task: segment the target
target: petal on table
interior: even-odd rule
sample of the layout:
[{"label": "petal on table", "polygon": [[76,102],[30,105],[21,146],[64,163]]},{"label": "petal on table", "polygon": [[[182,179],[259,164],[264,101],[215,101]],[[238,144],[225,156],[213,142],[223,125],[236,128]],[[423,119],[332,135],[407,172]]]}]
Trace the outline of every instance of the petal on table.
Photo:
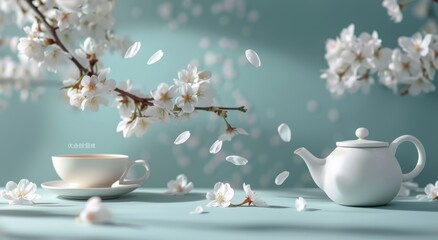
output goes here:
[{"label": "petal on table", "polygon": [[305,211],[307,206],[307,203],[305,199],[301,197],[297,198],[299,199],[296,199],[295,203],[295,207],[297,211]]}]

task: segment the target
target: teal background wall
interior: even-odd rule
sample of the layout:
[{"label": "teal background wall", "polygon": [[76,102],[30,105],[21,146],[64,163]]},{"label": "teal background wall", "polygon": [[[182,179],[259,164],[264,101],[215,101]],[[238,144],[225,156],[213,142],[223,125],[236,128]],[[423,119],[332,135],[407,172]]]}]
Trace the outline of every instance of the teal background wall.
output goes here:
[{"label": "teal background wall", "polygon": [[[37,183],[57,179],[51,163],[51,156],[57,154],[84,153],[121,153],[130,155],[132,159],[142,158],[149,161],[152,171],[151,177],[143,187],[164,187],[166,182],[182,172],[197,186],[210,187],[217,181],[226,181],[239,186],[243,181],[259,188],[279,187],[274,185],[274,177],[283,170],[290,170],[290,176],[281,187],[315,186],[303,162],[292,154],[294,149],[304,146],[318,156],[327,155],[335,146],[335,141],[353,139],[355,128],[363,126],[369,128],[371,139],[390,141],[403,134],[411,134],[422,140],[427,152],[426,170],[415,180],[422,186],[438,179],[438,149],[436,143],[438,117],[436,93],[415,97],[403,97],[393,94],[383,86],[375,84],[368,95],[358,94],[346,96],[342,99],[333,99],[325,88],[325,82],[318,76],[326,66],[324,58],[325,39],[335,37],[352,22],[356,24],[356,33],[377,30],[385,46],[396,47],[399,35],[409,36],[418,30],[423,22],[413,17],[409,7],[401,24],[392,23],[378,0],[370,1],[313,0],[307,1],[268,1],[256,0],[246,1],[245,13],[256,10],[260,19],[253,23],[233,12],[216,15],[211,12],[212,5],[223,1],[199,1],[192,1],[188,8],[180,1],[168,1],[172,8],[172,19],[188,17],[186,23],[181,23],[174,29],[176,21],[162,19],[156,11],[164,1],[118,1],[116,12],[117,21],[116,31],[134,41],[142,41],[141,51],[135,58],[126,60],[119,56],[105,56],[105,65],[112,68],[111,77],[117,80],[131,79],[135,85],[145,91],[153,90],[162,80],[171,84],[178,71],[194,60],[202,67],[212,71],[216,76],[215,84],[218,91],[218,100],[223,105],[237,105],[236,98],[248,101],[250,111],[246,114],[232,113],[230,119],[236,126],[243,127],[250,133],[249,137],[238,136],[234,141],[225,143],[221,153],[210,155],[207,150],[224,128],[223,122],[202,111],[191,121],[174,121],[167,124],[155,124],[143,138],[126,139],[115,131],[119,118],[115,107],[106,107],[96,113],[74,110],[62,99],[56,87],[46,89],[46,94],[37,102],[20,103],[17,96],[13,96],[7,109],[0,113],[0,183],[27,177]],[[416,154],[413,145],[403,144],[398,155],[402,168],[408,172],[415,164]],[[247,48],[256,49],[262,60],[262,67],[257,69],[247,64],[238,63]],[[284,143],[278,138],[277,127],[283,121],[292,128],[292,143]],[[249,164],[243,167],[234,166],[223,159],[231,153],[249,158]],[[175,146],[172,142],[178,134],[186,130],[192,131],[192,138],[186,144]],[[158,49],[163,49],[165,55],[161,61],[151,66],[146,65],[147,58]],[[219,64],[207,67],[204,60],[206,54],[221,54],[223,61]],[[222,72],[224,61],[234,66],[236,77],[228,80]],[[96,149],[69,149],[67,144],[95,143]],[[204,9],[199,17],[192,17],[191,10],[195,4]],[[221,48],[225,38],[234,40],[235,48]],[[312,112],[307,109],[309,101],[317,104],[317,110]],[[200,39],[209,39],[209,48],[200,47]],[[340,114],[337,121],[330,121],[329,114]]]}]

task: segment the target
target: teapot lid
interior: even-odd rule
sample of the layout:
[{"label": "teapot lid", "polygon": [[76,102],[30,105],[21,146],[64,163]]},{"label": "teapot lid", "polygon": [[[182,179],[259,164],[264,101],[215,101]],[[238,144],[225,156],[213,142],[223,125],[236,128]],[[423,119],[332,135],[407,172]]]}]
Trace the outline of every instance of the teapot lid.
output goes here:
[{"label": "teapot lid", "polygon": [[335,142],[338,147],[364,148],[379,147],[385,147],[389,146],[388,142],[386,142],[370,140],[364,139],[368,136],[369,132],[368,129],[364,128],[358,128],[355,133],[355,135],[359,138],[356,140],[351,140],[339,142]]}]

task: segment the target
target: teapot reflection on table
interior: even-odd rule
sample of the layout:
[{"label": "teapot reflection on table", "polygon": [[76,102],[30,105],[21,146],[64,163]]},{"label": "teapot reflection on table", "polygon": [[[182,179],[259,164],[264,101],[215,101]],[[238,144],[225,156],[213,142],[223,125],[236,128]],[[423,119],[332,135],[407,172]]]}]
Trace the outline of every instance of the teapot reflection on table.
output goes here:
[{"label": "teapot reflection on table", "polygon": [[[308,150],[303,147],[297,149],[294,153],[300,156],[305,162],[313,179],[319,188],[323,190],[331,200],[341,205],[354,206],[374,206],[385,205],[394,199],[399,191],[402,181],[410,180],[417,176],[423,169],[425,164],[426,156],[424,148],[421,142],[415,137],[408,135],[404,135],[397,138],[391,143],[378,141],[374,141],[365,139],[370,132],[365,128],[358,128],[356,131],[357,140],[351,140],[336,143],[337,147],[326,159],[320,159],[311,154]],[[406,141],[412,142],[415,146],[418,152],[418,159],[415,168],[409,173],[403,174],[395,156],[396,151],[399,145]]]}]

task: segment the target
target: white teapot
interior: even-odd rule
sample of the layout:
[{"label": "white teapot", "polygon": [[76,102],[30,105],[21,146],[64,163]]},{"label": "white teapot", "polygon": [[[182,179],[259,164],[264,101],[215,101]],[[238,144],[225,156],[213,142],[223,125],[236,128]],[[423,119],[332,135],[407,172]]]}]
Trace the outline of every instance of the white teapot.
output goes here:
[{"label": "white teapot", "polygon": [[[425,164],[426,156],[424,148],[421,142],[415,137],[408,135],[404,135],[397,138],[390,145],[386,142],[367,140],[369,132],[366,128],[360,128],[356,130],[357,140],[351,140],[336,143],[337,147],[326,159],[320,159],[315,157],[305,148],[300,148],[293,152],[303,158],[310,171],[311,175],[317,186],[325,192],[329,198],[338,204],[352,206],[377,206],[386,204],[395,198],[400,188],[402,181],[410,180],[417,176],[423,169]],[[416,146],[418,153],[418,159],[415,167],[410,173],[402,174],[401,169],[395,157],[396,150],[401,143],[406,141],[412,142]]]}]

